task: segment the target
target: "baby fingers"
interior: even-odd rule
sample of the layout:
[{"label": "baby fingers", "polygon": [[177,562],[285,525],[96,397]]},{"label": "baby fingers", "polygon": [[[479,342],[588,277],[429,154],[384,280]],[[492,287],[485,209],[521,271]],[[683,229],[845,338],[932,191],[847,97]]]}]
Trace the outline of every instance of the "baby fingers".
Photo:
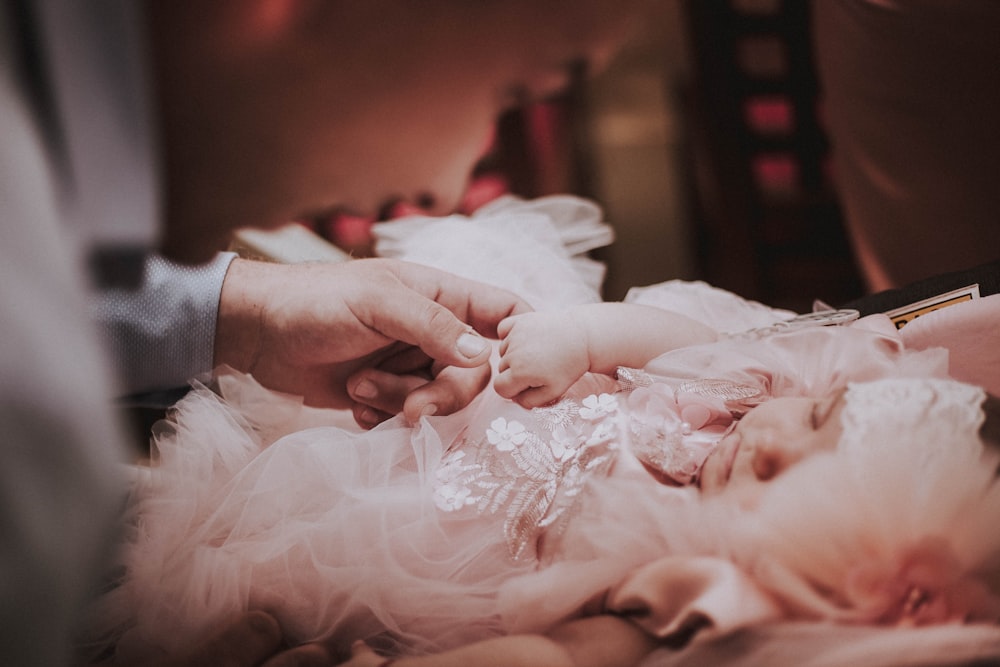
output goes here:
[{"label": "baby fingers", "polygon": [[514,400],[524,407],[529,408],[538,407],[547,404],[560,397],[562,393],[559,387],[548,383],[541,378],[531,377],[516,373],[509,368],[500,372],[494,381],[494,389],[502,397]]}]

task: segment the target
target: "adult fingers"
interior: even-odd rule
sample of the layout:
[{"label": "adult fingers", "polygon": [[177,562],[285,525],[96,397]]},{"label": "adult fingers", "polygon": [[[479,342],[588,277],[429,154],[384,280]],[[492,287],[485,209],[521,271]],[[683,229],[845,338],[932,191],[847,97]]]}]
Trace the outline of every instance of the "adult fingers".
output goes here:
[{"label": "adult fingers", "polygon": [[404,403],[403,412],[409,423],[415,423],[423,416],[452,414],[468,405],[488,384],[492,371],[488,363],[474,368],[444,367],[433,380],[410,392]]},{"label": "adult fingers", "polygon": [[445,364],[469,367],[485,363],[490,353],[490,345],[481,335],[494,336],[498,322],[510,315],[528,308],[527,304],[514,294],[485,284],[467,280],[433,269],[403,262],[383,264],[396,272],[396,280],[382,280],[377,289],[378,298],[363,301],[352,305],[355,312],[367,325],[389,338],[416,345],[436,360]]},{"label": "adult fingers", "polygon": [[355,404],[351,409],[356,423],[362,428],[369,430],[392,418],[395,414],[382,411],[376,409],[362,404]]},{"label": "adult fingers", "polygon": [[406,345],[381,358],[373,366],[380,370],[399,375],[406,374],[418,375],[424,373],[430,378],[429,370],[432,365],[433,361],[424,351],[417,347]]},{"label": "adult fingers", "polygon": [[393,372],[386,372],[378,369],[366,368],[352,375],[347,382],[348,393],[356,403],[352,408],[355,419],[362,427],[370,428],[402,411],[408,395],[413,391],[429,382],[428,377],[421,375],[405,374],[399,375]]},{"label": "adult fingers", "polygon": [[434,359],[447,364],[468,367],[485,363],[489,359],[490,347],[488,341],[443,306],[402,287],[395,290],[380,292],[378,304],[369,304],[365,307],[367,324],[386,337],[417,346]]},{"label": "adult fingers", "polygon": [[392,268],[403,283],[443,306],[485,336],[496,337],[498,324],[507,317],[533,310],[527,302],[510,291],[433,268],[400,261],[394,264]]}]

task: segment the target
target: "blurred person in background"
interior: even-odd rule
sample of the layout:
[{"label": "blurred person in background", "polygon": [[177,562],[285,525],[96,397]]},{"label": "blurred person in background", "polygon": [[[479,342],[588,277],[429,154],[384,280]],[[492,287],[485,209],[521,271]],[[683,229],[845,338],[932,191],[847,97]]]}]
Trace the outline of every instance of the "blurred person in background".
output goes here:
[{"label": "blurred person in background", "polygon": [[1000,260],[1000,188],[996,185],[1000,167],[1000,44],[1000,4],[989,0],[942,2],[933,0],[824,0],[812,3],[817,64],[823,98],[823,115],[832,146],[838,189],[855,252],[871,292],[900,287],[939,274],[969,269]]},{"label": "blurred person in background", "polygon": [[[68,665],[82,607],[97,586],[118,525],[125,445],[110,402],[117,392],[166,388],[222,362],[247,371],[272,388],[304,394],[310,403],[352,406],[359,421],[370,424],[402,409],[410,416],[457,409],[488,381],[488,346],[472,329],[491,336],[499,319],[526,307],[517,297],[441,273],[373,259],[340,266],[278,267],[217,255],[237,226],[273,227],[308,214],[342,207],[369,214],[392,200],[415,199],[441,213],[455,204],[496,115],[508,105],[558,90],[581,58],[599,65],[625,31],[634,3],[552,0],[314,2],[309,0],[127,1],[6,0],[0,7],[0,220],[1,410],[4,464],[1,476],[4,602],[0,662],[19,665]],[[164,656],[163,664],[270,665],[328,661],[324,649],[311,645],[281,652],[281,632],[272,618],[253,611],[186,656]],[[96,312],[115,342],[123,374],[114,372],[87,307],[89,281],[101,290]]]}]

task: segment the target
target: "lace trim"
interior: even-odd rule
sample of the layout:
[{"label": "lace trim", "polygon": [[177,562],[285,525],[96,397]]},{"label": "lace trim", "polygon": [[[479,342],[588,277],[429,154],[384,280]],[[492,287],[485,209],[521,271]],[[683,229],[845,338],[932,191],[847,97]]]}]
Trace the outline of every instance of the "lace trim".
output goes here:
[{"label": "lace trim", "polygon": [[465,439],[446,455],[437,471],[434,486],[434,499],[440,511],[453,512],[472,506],[479,515],[504,514],[503,532],[510,557],[515,560],[538,559],[538,542],[545,532],[560,534],[564,529],[575,500],[591,476],[608,474],[618,452],[618,399],[610,394],[589,395],[580,402],[567,399],[552,406],[530,411],[537,430],[530,430],[520,421],[497,417],[480,437]]},{"label": "lace trim", "polygon": [[739,332],[721,334],[720,339],[725,340],[758,340],[776,334],[792,330],[821,326],[843,326],[860,318],[860,312],[853,309],[825,309],[799,315],[787,320],[775,322],[769,326],[754,328]]},{"label": "lace trim", "polygon": [[981,388],[946,379],[924,379],[900,378],[850,384],[845,395],[845,407],[842,416],[843,432],[838,446],[852,459],[859,462],[868,457],[871,449],[904,448],[907,456],[929,469],[943,459],[979,456],[980,446],[976,435],[984,417],[980,407],[986,395]]}]

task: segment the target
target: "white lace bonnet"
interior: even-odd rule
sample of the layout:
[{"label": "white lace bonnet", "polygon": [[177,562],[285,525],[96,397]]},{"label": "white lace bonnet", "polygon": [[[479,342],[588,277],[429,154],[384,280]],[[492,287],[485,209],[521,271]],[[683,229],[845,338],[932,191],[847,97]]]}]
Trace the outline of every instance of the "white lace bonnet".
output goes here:
[{"label": "white lace bonnet", "polygon": [[[868,458],[872,455],[888,455],[887,449],[904,448],[908,455],[921,457],[981,455],[981,443],[977,435],[985,417],[981,408],[986,393],[979,387],[948,379],[901,377],[849,384],[845,396],[845,405],[841,419],[843,427],[839,448],[851,456]],[[871,452],[875,447],[881,452]]]}]

